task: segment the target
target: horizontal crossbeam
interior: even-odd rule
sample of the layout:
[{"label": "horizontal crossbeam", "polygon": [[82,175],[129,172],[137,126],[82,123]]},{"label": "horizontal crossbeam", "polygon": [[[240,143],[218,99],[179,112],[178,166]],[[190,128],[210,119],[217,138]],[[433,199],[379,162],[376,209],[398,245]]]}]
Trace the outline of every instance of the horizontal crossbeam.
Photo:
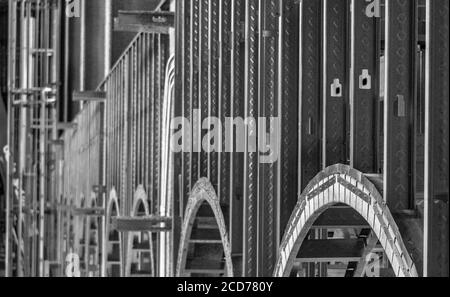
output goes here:
[{"label": "horizontal crossbeam", "polygon": [[73,92],[72,99],[75,102],[104,102],[106,99],[106,92],[90,91],[86,91],[82,92]]},{"label": "horizontal crossbeam", "polygon": [[344,262],[359,262],[363,253],[365,247],[363,239],[346,239],[342,240],[309,240],[304,242],[300,250],[296,262],[303,263],[324,263],[337,261]]},{"label": "horizontal crossbeam", "polygon": [[151,216],[146,217],[123,217],[113,218],[112,222],[113,228],[120,232],[162,232],[171,231],[172,223],[172,219],[167,217]]},{"label": "horizontal crossbeam", "polygon": [[93,216],[91,217],[100,216],[98,217],[103,216],[105,215],[105,211],[103,208],[99,208],[78,208],[74,209],[72,213],[73,213],[74,216]]},{"label": "horizontal crossbeam", "polygon": [[156,12],[146,11],[119,11],[119,17],[115,19],[115,31],[137,32],[141,32],[163,34],[168,34],[170,28],[174,28],[175,20],[175,16],[173,12],[160,11]]},{"label": "horizontal crossbeam", "polygon": [[349,207],[341,207],[337,208],[332,208],[324,212],[314,224],[313,228],[329,229],[340,228],[370,228],[369,224],[365,220],[362,216],[357,213],[356,211]]}]

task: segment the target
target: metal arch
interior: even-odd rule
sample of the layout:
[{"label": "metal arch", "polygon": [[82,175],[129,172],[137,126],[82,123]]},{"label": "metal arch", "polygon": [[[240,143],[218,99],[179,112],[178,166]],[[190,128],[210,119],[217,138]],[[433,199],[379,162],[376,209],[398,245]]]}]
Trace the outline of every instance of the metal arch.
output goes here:
[{"label": "metal arch", "polygon": [[300,197],[290,221],[283,239],[274,273],[274,277],[288,277],[292,269],[296,257],[304,240],[315,221],[321,214],[334,205],[340,203],[348,205],[364,217],[374,231],[381,243],[397,276],[412,277],[419,277],[416,268],[404,244],[397,226],[383,198],[373,184],[360,172],[348,166],[339,164],[327,168],[313,179]]},{"label": "metal arch", "polygon": [[[106,212],[106,226],[105,230],[106,234],[106,242],[102,243],[108,246],[109,244],[109,236],[111,229],[111,223],[112,213],[114,209],[115,209],[117,216],[120,217],[120,205],[119,200],[117,196],[117,192],[114,187],[110,192],[107,205]],[[120,249],[119,253],[120,257],[120,269],[122,275],[123,260],[122,259],[122,244],[119,244],[119,249]],[[106,270],[107,257],[108,257],[106,253],[102,256],[106,258],[102,262],[106,264],[102,267],[103,270],[102,275],[107,275]],[[119,241],[122,242],[122,235],[119,231]]]},{"label": "metal arch", "polygon": [[143,186],[138,186],[138,187],[135,193],[134,198],[133,206],[132,211],[133,209],[133,215],[136,215],[137,211],[138,213],[138,208],[140,205],[141,202],[144,207],[146,216],[150,214],[150,206],[148,202],[148,197],[146,192]]},{"label": "metal arch", "polygon": [[[80,243],[84,235],[85,231],[85,227],[86,223],[85,222],[86,218],[83,216],[75,216],[74,219],[74,228],[75,232],[74,237],[74,252],[78,254],[79,256],[82,246]],[[85,195],[81,195],[81,199],[76,199],[74,204],[77,208],[82,209],[86,207],[87,206],[86,201]]]},{"label": "metal arch", "polygon": [[220,205],[220,201],[211,183],[206,178],[202,178],[197,182],[192,191],[185,212],[185,219],[182,228],[181,238],[177,264],[177,277],[182,277],[186,264],[188,248],[194,221],[200,208],[204,202],[207,202],[213,211],[218,225],[222,241],[225,256],[227,277],[233,277],[233,265],[231,255],[231,248],[229,242],[225,221]]},{"label": "metal arch", "polygon": [[98,202],[98,196],[95,192],[91,192],[90,199],[89,197],[88,202],[86,206],[87,208],[92,207],[90,208],[97,207],[99,205]]},{"label": "metal arch", "polygon": [[[93,220],[97,227],[97,232],[99,229],[99,222],[97,217],[86,216],[83,220],[84,225],[83,227],[85,231],[84,245],[85,253],[86,273],[89,278],[91,272],[95,274],[95,271],[91,271],[91,266],[99,265],[100,259],[99,255],[100,249],[99,243],[100,241],[100,233],[97,233],[97,251],[91,254],[91,240],[92,236],[91,233],[92,229],[91,228]],[[85,204],[85,208],[94,208],[98,206],[98,196],[95,192],[91,192],[90,196]],[[95,254],[95,257],[92,264],[90,258],[90,257]],[[100,269],[98,268],[96,273],[100,274]]]},{"label": "metal arch", "polygon": [[[118,215],[119,217],[120,215],[120,204],[118,199],[116,190],[113,188],[110,192],[108,201],[107,205],[106,214],[107,221],[108,220],[111,218],[111,213],[114,208],[115,208]],[[109,223],[108,226],[109,228]]]},{"label": "metal arch", "polygon": [[[148,196],[143,186],[138,186],[138,187],[134,195],[134,199],[132,211],[132,216],[137,217],[139,210],[139,206],[143,205],[145,213],[145,217],[150,215],[150,206],[148,202]],[[133,244],[133,236],[128,237],[127,249],[126,268],[125,272],[127,277],[131,275],[131,263]],[[151,264],[152,276],[155,276],[155,260],[153,250],[152,233],[148,231],[149,241],[149,249],[151,260]]]},{"label": "metal arch", "polygon": [[[174,111],[175,101],[174,97],[175,69],[175,56],[171,55],[167,60],[167,64],[165,69],[164,90],[161,118],[161,134],[160,143],[161,147],[160,158],[160,162],[161,166],[159,174],[159,215],[164,216],[171,217],[171,208],[176,211],[175,202],[178,196],[175,194],[174,181],[174,154],[171,153],[170,146],[170,122],[174,115]],[[162,232],[159,236],[159,276],[168,276],[173,275],[172,268],[172,257],[170,257],[174,242],[172,236],[169,232]],[[175,223],[173,228],[178,228]],[[171,231],[175,234],[175,230]]]},{"label": "metal arch", "polygon": [[[75,243],[75,242],[77,222],[77,218],[73,215],[72,209],[76,208],[75,200],[72,196],[67,198],[67,202],[69,207],[65,214],[67,219],[68,224],[66,225],[65,232],[67,235],[69,239],[66,244],[67,251],[74,248],[73,244]],[[70,230],[72,229],[73,231]]]}]

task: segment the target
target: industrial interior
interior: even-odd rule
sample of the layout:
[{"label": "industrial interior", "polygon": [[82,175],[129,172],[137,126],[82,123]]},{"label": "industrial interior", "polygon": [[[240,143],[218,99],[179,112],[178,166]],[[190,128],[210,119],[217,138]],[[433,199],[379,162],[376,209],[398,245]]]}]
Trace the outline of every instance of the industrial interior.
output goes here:
[{"label": "industrial interior", "polygon": [[449,0],[0,0],[0,277],[449,277]]}]

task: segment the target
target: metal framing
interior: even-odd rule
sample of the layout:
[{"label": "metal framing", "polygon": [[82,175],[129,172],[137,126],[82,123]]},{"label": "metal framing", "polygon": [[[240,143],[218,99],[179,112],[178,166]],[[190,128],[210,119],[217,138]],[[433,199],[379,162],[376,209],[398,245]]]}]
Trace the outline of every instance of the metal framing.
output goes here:
[{"label": "metal framing", "polygon": [[[418,275],[422,245],[411,234],[416,226],[424,227],[424,276],[448,276],[448,228],[443,225],[448,217],[448,1],[426,0],[426,83],[417,72],[417,44],[424,45],[419,33],[418,9],[420,1],[386,0],[382,14],[372,18],[367,15],[368,0],[219,0],[174,1],[169,4],[171,11],[121,12],[122,19],[128,22],[127,29],[139,32],[96,91],[75,92],[74,99],[85,103],[73,123],[58,123],[59,97],[59,22],[63,5],[51,0],[10,0],[9,88],[8,107],[8,135],[6,261],[8,276],[64,274],[65,256],[73,252],[83,254],[85,274],[107,276],[113,264],[120,268],[120,275],[129,275],[134,228],[152,228],[150,252],[155,256],[151,274],[160,276],[183,275],[191,232],[206,220],[201,203],[193,205],[192,194],[198,194],[211,205],[219,227],[226,260],[226,273],[211,269],[211,274],[251,276],[288,275],[291,266],[303,261],[294,259],[303,241],[328,240],[327,227],[313,222],[328,206],[339,202],[348,204],[363,216],[378,237],[397,275]],[[237,126],[232,126],[232,143],[222,143],[222,152],[202,150],[202,142],[214,123],[202,123],[208,117],[216,117],[224,124],[229,117],[254,118],[256,122],[246,122],[245,153],[227,152],[243,146],[234,135]],[[421,212],[421,185],[416,184],[421,140],[416,134],[421,106],[420,88],[426,90],[424,222],[416,218]],[[190,121],[189,127],[182,127],[184,152],[177,155],[170,151],[173,116],[183,116]],[[95,219],[103,256],[91,263],[87,256],[91,217]],[[271,164],[261,163],[268,135],[276,132],[278,160]],[[137,188],[144,206],[145,216],[137,221],[134,199]],[[110,221],[116,222],[123,233],[112,245],[109,239]],[[120,246],[120,262],[110,262],[107,255],[118,241]],[[309,265],[309,274],[327,275],[327,265]],[[217,244],[218,240],[198,239],[193,244]],[[117,207],[115,215],[123,217],[111,219],[111,202]],[[95,206],[84,198],[95,196]],[[34,233],[23,226],[34,226],[38,232]],[[188,274],[203,274],[197,269]],[[278,117],[279,123],[267,120]]]},{"label": "metal framing", "polygon": [[[245,84],[244,80],[245,66],[245,1],[241,0],[231,1],[231,9],[230,56],[230,95],[231,99],[230,114],[233,117],[244,117],[244,103],[242,99],[245,95]],[[243,244],[243,235],[244,231],[243,226],[244,203],[243,199],[244,165],[244,154],[231,154],[230,159],[230,214],[229,218],[230,230],[230,238],[233,260],[237,259],[242,259],[244,249]],[[233,150],[237,149],[237,144],[233,141],[232,146]]]},{"label": "metal framing", "polygon": [[277,164],[277,196],[278,196],[276,217],[275,244],[277,250],[288,222],[288,218],[294,209],[298,194],[298,178],[297,180],[299,158],[298,154],[299,148],[299,125],[300,121],[299,113],[300,103],[298,99],[299,89],[299,82],[300,72],[298,67],[300,58],[299,51],[300,10],[298,2],[291,0],[280,1],[278,51],[278,87],[277,91],[278,101],[278,116],[282,115],[280,123],[280,128],[279,161]]},{"label": "metal framing", "polygon": [[323,112],[322,121],[322,169],[332,165],[342,163],[347,165],[347,117],[346,117],[348,106],[348,69],[347,62],[348,58],[347,53],[347,32],[346,21],[348,14],[348,4],[346,0],[323,0],[322,5],[323,36],[322,43],[323,51],[322,66],[323,70],[322,77],[323,86],[322,105]]},{"label": "metal framing", "polygon": [[377,121],[377,107],[379,95],[379,73],[378,71],[380,38],[378,33],[379,18],[369,18],[366,14],[367,2],[363,0],[353,0],[351,3],[351,57],[350,90],[351,125],[350,142],[350,162],[352,167],[366,173],[377,173]]},{"label": "metal framing", "polygon": [[[248,142],[250,138],[256,138],[257,134],[256,123],[251,123],[251,126],[247,128],[245,137],[246,143],[244,162],[244,227],[243,262],[243,275],[257,277],[257,227],[258,223],[257,214],[258,156],[256,153],[248,152]],[[245,116],[250,117],[257,118],[258,113],[257,109],[258,99],[258,33],[258,8],[259,1],[255,0],[248,0],[245,9],[246,14],[245,21],[245,85]]]},{"label": "metal framing", "polygon": [[[312,0],[303,0],[300,4],[300,59],[300,80],[299,88],[300,112],[299,116],[300,120],[299,153],[299,192],[302,192],[311,179],[321,170],[321,133],[320,129],[321,125],[321,112],[320,108],[322,95],[321,90],[321,38],[320,28],[322,27],[321,18],[321,2]],[[305,44],[309,44],[309,46],[302,46]]]},{"label": "metal framing", "polygon": [[418,277],[418,273],[414,264],[409,255],[393,217],[375,186],[361,173],[348,166],[336,165],[326,169],[315,177],[310,183],[300,197],[285,234],[280,250],[280,254],[273,276],[286,277],[290,275],[295,260],[302,244],[315,221],[327,208],[339,203],[348,205],[359,213],[369,223],[387,254],[396,276]]},{"label": "metal framing", "polygon": [[386,69],[385,82],[384,115],[384,195],[387,202],[393,212],[411,209],[413,207],[412,202],[413,192],[411,138],[411,107],[414,101],[414,69],[417,34],[414,27],[415,7],[415,1],[386,0],[385,11],[386,22],[385,27],[385,65]]},{"label": "metal framing", "polygon": [[[178,258],[176,266],[176,277],[183,277],[189,274],[199,274],[206,275],[223,274],[229,277],[233,277],[233,264],[231,258],[231,251],[225,219],[222,212],[220,200],[217,195],[212,185],[207,179],[204,178],[199,180],[192,190],[186,209],[186,215],[182,227],[180,246],[178,253]],[[217,244],[207,239],[191,239],[193,227],[199,223],[194,221],[198,218],[199,210],[205,202],[212,210],[220,235],[220,244],[223,250],[220,257],[214,260],[220,265],[225,259],[223,272],[213,271],[207,268],[190,270],[187,266],[187,259],[189,251],[194,248],[199,244]],[[201,250],[193,253],[201,257]],[[207,258],[212,262],[214,259]]]},{"label": "metal framing", "polygon": [[437,0],[428,0],[426,17],[427,27],[427,41],[428,49],[426,61],[426,123],[425,184],[425,225],[424,244],[424,276],[441,277],[449,275],[449,244],[448,240],[449,232],[448,222],[449,210],[449,165],[448,161],[449,149],[449,84],[449,1]]},{"label": "metal framing", "polygon": [[[21,276],[25,275],[44,276],[50,274],[49,269],[44,268],[48,265],[58,265],[60,261],[56,252],[57,246],[53,240],[56,236],[52,219],[56,214],[59,201],[52,185],[47,185],[47,179],[56,178],[55,163],[50,167],[55,156],[55,149],[50,147],[50,141],[56,139],[58,126],[57,110],[59,105],[58,99],[59,59],[60,22],[62,5],[58,2],[44,0],[34,1],[25,1],[9,0],[8,98],[8,147],[9,153],[7,170],[6,227],[6,276]],[[36,226],[39,231],[29,235],[26,225]],[[52,247],[44,250],[44,245]]]}]

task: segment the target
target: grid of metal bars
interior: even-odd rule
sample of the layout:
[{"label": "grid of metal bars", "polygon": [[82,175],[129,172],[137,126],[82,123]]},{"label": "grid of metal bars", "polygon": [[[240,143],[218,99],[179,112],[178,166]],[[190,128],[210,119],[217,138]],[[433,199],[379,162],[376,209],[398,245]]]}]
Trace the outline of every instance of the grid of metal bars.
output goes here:
[{"label": "grid of metal bars", "polygon": [[[56,138],[58,128],[57,107],[58,109],[59,46],[61,7],[59,2],[44,0],[10,0],[9,5],[8,94],[8,121],[9,125],[8,138],[9,161],[7,167],[6,232],[6,276],[21,275],[43,276],[50,273],[48,265],[58,264],[59,256],[56,250],[54,220],[57,206],[60,201],[54,193],[55,189],[52,184],[47,184],[48,180],[54,178],[56,173],[54,160],[55,151],[50,142]],[[52,248],[43,248],[48,244]]]},{"label": "grid of metal bars", "polygon": [[[96,194],[97,205],[105,208],[110,192],[114,189],[117,194],[122,216],[133,216],[132,210],[134,193],[139,186],[143,187],[148,194],[150,213],[158,213],[161,176],[161,138],[165,69],[168,59],[168,37],[160,34],[139,33],[116,63],[98,89],[107,93],[107,100],[103,103],[87,103],[75,120],[76,130],[66,132],[63,136],[64,150],[62,154],[64,161],[63,186],[64,192],[63,196],[68,198],[71,205],[88,208],[91,206],[81,204],[81,200]],[[66,251],[76,252],[70,245],[74,243],[69,241]],[[128,253],[124,248],[123,254]],[[128,241],[125,235],[124,242]]]},{"label": "grid of metal bars", "polygon": [[[198,137],[189,144],[192,150],[175,159],[175,172],[161,169],[161,161],[171,163],[171,156],[167,154],[167,126],[172,107],[163,105],[164,99],[174,95],[167,90],[166,66],[169,60],[169,39],[166,35],[139,33],[98,89],[107,93],[107,102],[87,105],[64,137],[62,172],[54,171],[50,156],[42,153],[56,137],[57,126],[52,98],[56,72],[52,35],[57,33],[51,16],[60,12],[47,1],[11,1],[10,7],[12,24],[38,24],[31,30],[22,30],[19,25],[11,27],[11,49],[18,49],[23,42],[31,53],[11,50],[9,107],[20,106],[8,114],[13,133],[9,135],[10,151],[15,152],[35,151],[29,164],[26,155],[13,156],[17,164],[8,166],[9,187],[7,211],[13,215],[7,217],[7,261],[11,260],[15,247],[14,270],[17,275],[32,273],[44,274],[44,259],[61,259],[61,255],[54,251],[44,256],[45,224],[46,194],[61,191],[66,199],[59,204],[89,207],[86,199],[96,193],[99,206],[106,207],[107,193],[113,189],[117,191],[122,215],[131,215],[134,191],[141,185],[147,190],[151,213],[159,213],[160,196],[178,196],[171,190],[179,188],[181,219],[191,188],[202,177],[208,177],[217,192],[228,223],[235,273],[247,276],[270,276],[273,271],[282,234],[298,195],[322,168],[340,163],[348,164],[365,173],[384,173],[384,197],[392,212],[414,209],[414,183],[411,173],[414,152],[409,151],[410,143],[415,141],[411,126],[417,81],[415,76],[417,32],[415,18],[417,6],[415,1],[386,0],[382,19],[371,19],[363,15],[368,4],[363,0],[282,0],[215,1],[191,0],[176,6],[184,11],[178,22],[177,42],[176,69],[175,98],[181,93],[181,108],[174,106],[175,115],[183,115],[191,121]],[[447,161],[448,144],[441,140],[448,139],[448,120],[441,111],[448,110],[448,102],[438,100],[448,98],[448,86],[441,79],[448,77],[448,57],[441,51],[448,48],[448,39],[438,35],[448,30],[448,2],[439,15],[436,7],[427,2],[427,41],[430,45],[426,67],[427,87],[426,151],[425,190],[427,231],[425,245],[428,250],[437,246],[448,249],[436,234],[448,234],[448,228],[438,233],[440,219],[446,219],[440,210],[448,204],[448,171],[438,165],[439,160]],[[261,155],[247,149],[243,154],[207,153],[200,149],[205,133],[201,121],[214,115],[223,121],[227,117],[282,117],[278,140],[279,160],[272,164],[260,164]],[[29,248],[20,252],[23,224],[40,227]],[[442,270],[431,271],[439,257],[431,251],[424,265],[428,274],[446,274]],[[260,127],[249,123],[246,133],[247,142],[258,137]],[[31,46],[30,38],[23,40],[24,35],[39,30],[47,33],[36,37],[42,44]],[[63,175],[62,189],[50,187],[42,179],[54,179]],[[30,130],[38,130],[28,141],[19,121],[25,118]],[[25,188],[25,193],[38,193],[25,198],[28,206],[14,196]],[[379,107],[383,75],[384,82],[383,111]],[[29,59],[37,65],[32,71],[22,64]],[[70,248],[70,234],[58,234],[68,241],[67,252]],[[39,263],[39,267],[22,267],[24,263]],[[385,76],[380,69],[383,58],[386,70]],[[30,257],[39,261],[22,261],[21,257]],[[172,211],[169,203],[164,205],[164,212]],[[379,152],[379,144],[384,142],[384,153]],[[41,13],[47,17],[41,22],[37,20]],[[21,75],[34,72],[33,79]],[[379,163],[385,163],[382,170],[377,168]],[[166,177],[170,184],[160,184]],[[193,112],[200,109],[199,119]],[[430,18],[436,14],[438,22]],[[438,34],[430,30],[438,27]],[[174,232],[172,241],[177,245]]]}]

